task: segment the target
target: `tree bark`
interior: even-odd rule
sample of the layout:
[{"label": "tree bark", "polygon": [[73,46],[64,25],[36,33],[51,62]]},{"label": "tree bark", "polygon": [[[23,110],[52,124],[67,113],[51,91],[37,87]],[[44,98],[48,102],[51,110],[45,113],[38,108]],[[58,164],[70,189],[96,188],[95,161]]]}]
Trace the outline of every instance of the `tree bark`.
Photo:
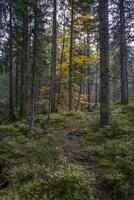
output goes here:
[{"label": "tree bark", "polygon": [[60,105],[61,101],[61,87],[62,73],[62,66],[64,57],[64,53],[65,39],[65,9],[64,11],[64,19],[63,32],[63,36],[62,47],[61,52],[60,65],[61,65],[59,75],[59,80],[57,92],[58,94],[57,104]]},{"label": "tree bark", "polygon": [[20,111],[21,117],[27,119],[29,122],[30,118],[31,102],[31,100],[30,102],[31,88],[31,68],[28,62],[29,62],[29,47],[28,49],[29,43],[29,25],[28,8],[28,0],[26,0],[23,6],[24,6],[22,14],[23,23],[22,40],[22,50],[21,67],[21,104]]},{"label": "tree bark", "polygon": [[126,44],[125,27],[125,2],[124,0],[120,0],[119,2],[120,16],[120,57],[121,73],[121,104],[123,105],[127,105],[128,103],[128,72],[127,67],[128,69],[127,64],[127,49]]},{"label": "tree bark", "polygon": [[83,81],[81,76],[80,83],[79,94],[76,107],[76,110],[77,112],[80,106],[80,103],[82,91],[82,87]]},{"label": "tree bark", "polygon": [[37,53],[37,39],[38,41],[37,35],[38,25],[37,20],[38,14],[37,5],[37,1],[35,1],[34,8],[34,31],[33,46],[33,62],[31,72],[31,120],[30,124],[31,128],[33,128],[35,123],[34,121],[35,109],[35,81],[36,69],[36,65],[37,61],[36,63]]},{"label": "tree bark", "polygon": [[9,89],[9,117],[10,119],[14,119],[15,117],[13,107],[13,37],[12,22],[12,1],[10,0],[9,2],[10,22],[9,21],[10,25],[9,23],[10,30],[10,34],[9,47],[9,60],[10,64],[9,75],[9,84],[10,82]]},{"label": "tree bark", "polygon": [[[91,112],[92,109],[91,104],[91,81],[90,76],[87,81],[87,85],[88,83],[87,88],[88,96],[87,94],[88,100],[88,112]],[[88,66],[88,76],[92,75],[90,74],[90,70]]]},{"label": "tree bark", "polygon": [[26,3],[26,8],[25,23],[24,30],[25,36],[24,45],[25,43],[24,50],[24,61],[25,65],[24,63],[25,71],[25,117],[28,121],[30,124],[31,120],[31,91],[32,75],[32,71],[31,66],[29,62],[29,54],[30,50],[29,43],[29,25],[28,8],[28,3]]},{"label": "tree bark", "polygon": [[109,124],[111,122],[111,118],[110,99],[110,90],[109,71],[109,32],[108,13],[108,0],[99,0],[99,29],[100,47],[100,82],[101,80],[100,87],[101,92],[100,95],[100,124],[102,127]]},{"label": "tree bark", "polygon": [[96,65],[96,69],[95,82],[95,106],[97,106],[98,102],[98,69],[97,71],[98,65]]},{"label": "tree bark", "polygon": [[56,57],[57,43],[56,45],[57,41],[57,22],[56,20],[57,16],[56,18],[57,14],[57,0],[54,0],[53,7],[54,8],[53,13],[53,29],[52,42],[51,57],[51,85],[50,98],[51,104],[50,102],[51,106],[50,106],[51,108],[51,112],[56,112]]},{"label": "tree bark", "polygon": [[18,42],[17,40],[17,44],[16,57],[16,73],[15,86],[15,91],[16,95],[15,93],[16,101],[16,113],[18,109],[18,78],[19,72],[18,74],[19,66],[19,51],[18,46]]},{"label": "tree bark", "polygon": [[71,31],[70,35],[71,33],[70,40],[70,50],[69,65],[69,111],[73,110],[72,109],[72,105],[73,107],[72,103],[73,99],[72,101],[72,70],[73,72],[72,65],[73,51],[73,31],[74,17],[74,0],[71,0]]},{"label": "tree bark", "polygon": [[[89,113],[92,109],[91,106],[91,81],[92,83],[91,76],[91,66],[88,66],[87,69],[88,78],[87,83],[87,96],[88,104],[87,109]],[[90,48],[89,50],[90,46],[90,38],[89,40],[90,36],[88,29],[87,31],[87,47],[88,45],[87,51],[87,55],[89,58],[90,54]]]}]

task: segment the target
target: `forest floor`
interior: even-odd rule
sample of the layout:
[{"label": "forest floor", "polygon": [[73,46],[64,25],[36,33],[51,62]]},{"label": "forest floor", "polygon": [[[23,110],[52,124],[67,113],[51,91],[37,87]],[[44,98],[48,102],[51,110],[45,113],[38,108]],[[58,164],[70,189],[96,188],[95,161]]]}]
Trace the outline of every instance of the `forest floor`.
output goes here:
[{"label": "forest floor", "polygon": [[121,107],[117,105],[113,107],[113,120],[112,124],[104,128],[99,128],[99,113],[97,109],[93,113],[72,112],[56,113],[51,115],[51,118],[48,122],[47,116],[40,114],[36,116],[36,126],[30,132],[26,121],[18,121],[14,123],[2,122],[0,126],[0,184],[8,180],[6,187],[0,190],[0,200],[134,200],[134,140],[134,106],[130,105],[126,107]]},{"label": "forest floor", "polygon": [[109,200],[111,199],[109,195],[103,189],[95,188],[95,186],[97,178],[97,171],[96,166],[93,165],[92,160],[90,160],[90,155],[89,151],[88,151],[81,146],[81,138],[83,131],[88,125],[91,118],[94,114],[90,113],[86,113],[88,114],[84,114],[82,118],[73,120],[68,124],[67,125],[65,129],[56,130],[57,133],[57,131],[59,132],[60,130],[61,135],[64,139],[63,146],[63,152],[66,160],[71,164],[80,165],[86,172],[87,173],[91,175],[91,176],[95,178],[92,181],[93,186],[94,184],[94,192],[97,193],[97,197],[102,200]]}]

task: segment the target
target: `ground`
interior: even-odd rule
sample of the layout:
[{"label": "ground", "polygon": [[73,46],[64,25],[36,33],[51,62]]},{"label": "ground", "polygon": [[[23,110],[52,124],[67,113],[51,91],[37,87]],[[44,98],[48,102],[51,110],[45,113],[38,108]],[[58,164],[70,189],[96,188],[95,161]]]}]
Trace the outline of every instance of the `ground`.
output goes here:
[{"label": "ground", "polygon": [[98,124],[99,120],[98,109],[91,113],[71,112],[52,114],[49,122],[46,115],[36,115],[36,127],[30,132],[26,121],[19,121],[12,124],[3,122],[0,128],[1,135],[0,152],[1,171],[0,176],[1,183],[8,180],[9,184],[5,188],[1,190],[0,200],[53,200],[134,200],[134,194],[133,190],[134,182],[134,160],[133,156],[134,150],[134,106],[120,107],[118,105],[113,107],[113,122],[111,125],[100,129]]}]

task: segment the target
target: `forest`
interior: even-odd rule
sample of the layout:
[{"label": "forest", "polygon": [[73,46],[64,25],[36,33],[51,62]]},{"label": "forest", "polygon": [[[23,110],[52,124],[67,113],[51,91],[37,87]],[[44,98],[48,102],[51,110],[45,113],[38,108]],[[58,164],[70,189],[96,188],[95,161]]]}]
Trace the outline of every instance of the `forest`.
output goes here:
[{"label": "forest", "polygon": [[0,0],[0,200],[134,200],[134,0]]}]

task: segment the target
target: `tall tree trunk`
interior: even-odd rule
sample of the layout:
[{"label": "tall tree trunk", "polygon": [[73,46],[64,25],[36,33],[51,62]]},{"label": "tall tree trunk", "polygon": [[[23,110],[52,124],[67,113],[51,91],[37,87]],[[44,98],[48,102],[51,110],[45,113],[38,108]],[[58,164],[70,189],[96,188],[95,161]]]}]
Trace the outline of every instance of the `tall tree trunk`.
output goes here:
[{"label": "tall tree trunk", "polygon": [[16,55],[16,73],[15,86],[15,90],[16,104],[16,113],[18,109],[18,76],[19,72],[18,74],[19,66],[19,51],[18,46],[18,42],[17,40],[17,44]]},{"label": "tall tree trunk", "polygon": [[[88,83],[87,87],[87,91],[88,95],[87,94],[88,100],[88,112],[91,112],[92,108],[91,107],[91,81],[90,77],[89,77],[87,81],[87,85]],[[88,76],[90,76],[90,71],[89,66],[88,69]]]},{"label": "tall tree trunk", "polygon": [[31,67],[29,63],[29,47],[28,49],[29,45],[29,27],[28,10],[28,0],[26,1],[25,10],[26,10],[24,18],[25,23],[24,26],[24,35],[25,33],[24,38],[24,60],[25,76],[25,104],[25,114],[24,114],[26,119],[30,122],[31,114],[31,99],[30,101],[31,95]]},{"label": "tall tree trunk", "polygon": [[10,22],[9,27],[10,25],[10,33],[9,48],[9,58],[10,66],[9,73],[10,71],[9,76],[9,80],[10,78],[9,84],[10,82],[9,89],[9,117],[10,119],[14,119],[15,115],[14,116],[13,105],[13,43],[12,39],[13,41],[13,37],[12,22],[12,1],[10,0],[9,2],[10,18]]},{"label": "tall tree trunk", "polygon": [[37,55],[37,39],[38,41],[37,35],[38,25],[37,20],[38,14],[37,5],[37,1],[35,1],[34,10],[34,32],[33,47],[33,63],[31,71],[31,121],[30,125],[32,129],[34,126],[34,122],[35,106],[35,78],[36,72],[35,74],[36,69],[36,65],[37,61],[36,63]]},{"label": "tall tree trunk", "polygon": [[127,63],[127,49],[126,44],[125,27],[125,2],[124,0],[120,0],[119,2],[120,14],[120,57],[121,73],[121,104],[123,105],[127,105],[128,103],[128,80]]},{"label": "tall tree trunk", "polygon": [[51,57],[51,84],[50,99],[51,103],[50,101],[51,107],[50,105],[51,109],[51,112],[56,112],[56,58],[57,42],[57,22],[56,20],[57,16],[56,18],[57,14],[57,0],[53,0],[53,9],[54,7],[53,14],[53,29],[52,42]]},{"label": "tall tree trunk", "polygon": [[25,81],[25,76],[24,61],[24,49],[22,46],[22,50],[21,63],[21,96],[20,111],[20,115],[23,119],[24,116],[25,110],[25,83],[24,85]]},{"label": "tall tree trunk", "polygon": [[64,11],[64,19],[63,32],[63,36],[62,47],[61,52],[60,65],[61,65],[59,75],[59,80],[57,92],[58,94],[57,104],[60,105],[61,99],[60,101],[61,97],[61,87],[62,73],[62,67],[64,55],[64,51],[65,41],[65,9]]},{"label": "tall tree trunk", "polygon": [[26,0],[24,3],[24,9],[23,7],[25,14],[23,16],[23,24],[22,41],[22,50],[21,67],[21,104],[20,111],[21,117],[26,118],[29,122],[30,115],[30,111],[31,107],[30,102],[30,97],[31,79],[31,69],[28,63],[29,51],[28,47],[29,41],[29,31],[28,24],[29,26],[28,11],[28,0]]},{"label": "tall tree trunk", "polygon": [[76,110],[77,112],[80,106],[80,103],[82,91],[82,83],[83,81],[81,76],[80,81],[80,83],[79,94],[76,107]]},{"label": "tall tree trunk", "polygon": [[73,110],[72,109],[72,105],[73,107],[72,103],[73,99],[72,98],[72,69],[73,71],[72,66],[73,51],[73,31],[74,17],[74,0],[71,0],[71,31],[70,35],[71,33],[70,40],[70,50],[69,65],[69,111]]},{"label": "tall tree trunk", "polygon": [[22,40],[21,55],[21,98],[20,111],[20,115],[23,119],[25,116],[25,76],[26,70],[25,63],[25,44],[26,44],[27,47],[27,45],[26,42],[25,42],[26,38],[25,39],[26,35],[24,34],[26,34],[25,30],[26,32],[25,28],[27,29],[26,25],[26,21],[24,16],[23,15],[22,30]]},{"label": "tall tree trunk", "polygon": [[[88,66],[87,69],[88,78],[87,83],[87,94],[88,106],[87,107],[89,113],[92,109],[91,106],[91,81],[92,83],[91,76],[91,66]],[[89,30],[87,30],[87,47],[88,45],[87,51],[87,55],[89,58],[90,54],[90,48],[89,50],[90,46],[90,41],[89,36],[90,38]]]},{"label": "tall tree trunk", "polygon": [[108,13],[108,0],[99,0],[99,28],[100,46],[100,82],[101,80],[100,87],[101,91],[100,98],[100,124],[102,127],[109,124],[111,122],[111,118],[110,99],[110,93],[109,68],[109,32]]},{"label": "tall tree trunk", "polygon": [[96,69],[95,82],[95,106],[97,106],[98,102],[98,69],[97,71],[98,65],[96,65]]}]

